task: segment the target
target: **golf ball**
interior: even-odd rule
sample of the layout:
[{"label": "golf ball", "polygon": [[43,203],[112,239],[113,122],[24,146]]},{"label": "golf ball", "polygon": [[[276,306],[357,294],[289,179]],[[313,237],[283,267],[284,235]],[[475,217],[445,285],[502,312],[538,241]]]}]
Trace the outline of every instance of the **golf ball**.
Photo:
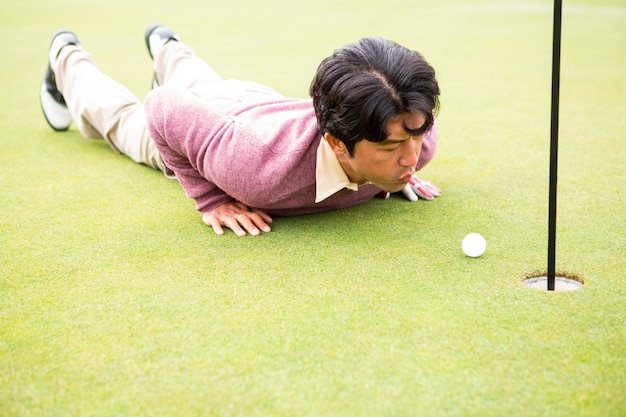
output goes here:
[{"label": "golf ball", "polygon": [[482,255],[485,251],[487,246],[486,241],[483,236],[477,233],[471,233],[466,235],[462,241],[462,249],[465,254],[470,257],[478,257]]}]

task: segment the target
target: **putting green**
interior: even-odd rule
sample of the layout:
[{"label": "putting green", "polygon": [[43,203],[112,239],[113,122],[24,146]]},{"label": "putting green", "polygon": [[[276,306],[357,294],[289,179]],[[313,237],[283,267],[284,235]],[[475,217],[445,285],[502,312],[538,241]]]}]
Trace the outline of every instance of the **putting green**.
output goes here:
[{"label": "putting green", "polygon": [[[220,4],[198,0],[129,2],[3,0],[0,7],[1,80],[0,144],[0,416],[130,415],[205,416],[626,416],[626,329],[624,317],[626,254],[625,200],[626,7],[622,1],[582,1],[564,6],[563,27],[557,245],[557,269],[581,276],[586,285],[577,291],[548,293],[524,287],[523,278],[546,269],[552,12],[550,1],[345,1],[241,0]],[[102,69],[142,98],[149,91],[152,73],[143,38],[144,29],[156,20],[170,26],[222,75],[267,83],[287,95],[304,97],[317,64],[337,47],[367,34],[388,37],[422,52],[436,68],[441,85],[440,144],[436,157],[420,175],[444,189],[441,199],[412,203],[396,195],[351,209],[314,216],[275,219],[272,233],[258,237],[217,236],[204,226],[178,184],[113,152],[101,141],[83,139],[73,125],[67,133],[51,132],[39,110],[38,93],[51,34],[61,27],[74,30]],[[489,248],[480,258],[468,258],[461,250],[461,239],[472,231],[485,236]]]}]

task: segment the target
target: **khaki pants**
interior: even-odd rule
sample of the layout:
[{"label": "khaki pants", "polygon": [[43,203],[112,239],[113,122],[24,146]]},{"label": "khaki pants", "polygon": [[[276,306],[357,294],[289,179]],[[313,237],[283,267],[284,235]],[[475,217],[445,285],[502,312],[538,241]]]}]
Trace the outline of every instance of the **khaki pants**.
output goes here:
[{"label": "khaki pants", "polygon": [[[126,88],[98,69],[92,55],[79,46],[68,45],[62,49],[53,69],[55,73],[57,86],[63,95],[73,119],[82,135],[87,138],[103,138],[116,152],[126,155],[135,161],[162,171],[168,178],[174,178],[173,172],[166,167],[148,131],[142,102]],[[180,42],[169,41],[154,59],[154,70],[160,85],[176,86],[192,90],[208,102],[226,112],[241,103],[283,96],[267,87],[254,83],[230,79],[225,81],[206,63],[194,54],[189,47]]]}]

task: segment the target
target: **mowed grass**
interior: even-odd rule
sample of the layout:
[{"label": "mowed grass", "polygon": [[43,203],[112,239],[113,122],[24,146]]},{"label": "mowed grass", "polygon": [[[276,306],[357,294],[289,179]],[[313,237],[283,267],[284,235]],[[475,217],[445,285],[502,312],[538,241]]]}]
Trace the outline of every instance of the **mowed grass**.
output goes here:
[{"label": "mowed grass", "polygon": [[[551,293],[525,288],[523,276],[546,269],[552,8],[550,1],[315,1],[164,2],[4,0],[0,6],[1,91],[0,136],[0,416],[621,416],[626,415],[625,225],[626,6],[621,0],[565,2],[563,17],[557,269],[582,276],[586,285],[579,291]],[[217,236],[205,226],[177,183],[114,153],[101,141],[83,139],[74,126],[66,133],[53,133],[40,114],[38,92],[51,35],[59,28],[73,29],[104,71],[143,98],[150,88],[151,70],[143,39],[144,28],[156,20],[167,24],[224,76],[260,81],[288,95],[305,97],[316,66],[335,48],[366,35],[384,36],[421,51],[437,70],[442,90],[438,155],[421,175],[444,188],[444,196],[432,202],[411,203],[398,196],[333,213],[275,220],[272,233],[258,237]],[[487,253],[471,260],[460,251],[462,237],[476,231],[488,239]]]}]

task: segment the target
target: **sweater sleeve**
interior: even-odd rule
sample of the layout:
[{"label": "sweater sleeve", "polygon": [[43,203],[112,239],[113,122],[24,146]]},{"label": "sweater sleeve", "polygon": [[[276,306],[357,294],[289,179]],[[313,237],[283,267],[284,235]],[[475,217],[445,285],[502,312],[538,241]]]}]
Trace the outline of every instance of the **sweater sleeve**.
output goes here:
[{"label": "sweater sleeve", "polygon": [[186,90],[169,87],[160,87],[153,90],[146,96],[145,105],[148,129],[166,165],[174,171],[187,196],[195,200],[197,210],[202,213],[212,210],[234,199],[214,184],[210,177],[210,170],[202,166],[202,157],[210,143],[229,122],[227,118],[210,107],[194,94]]},{"label": "sweater sleeve", "polygon": [[430,162],[434,156],[436,149],[438,141],[438,125],[436,119],[432,126],[425,134],[423,139],[421,151],[419,159],[416,167],[416,171],[420,170]]}]

